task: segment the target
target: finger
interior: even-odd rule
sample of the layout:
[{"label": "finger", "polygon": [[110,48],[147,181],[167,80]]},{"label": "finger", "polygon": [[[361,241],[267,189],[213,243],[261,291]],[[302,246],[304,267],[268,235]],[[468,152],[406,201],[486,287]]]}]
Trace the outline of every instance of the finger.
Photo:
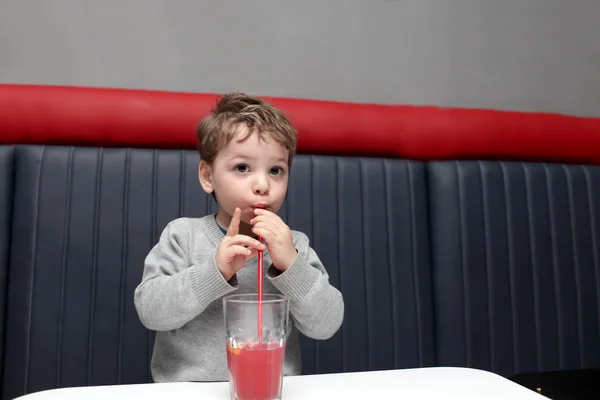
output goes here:
[{"label": "finger", "polygon": [[254,225],[258,223],[259,222],[268,222],[274,225],[285,225],[285,224],[281,218],[276,214],[269,212],[269,214],[263,214],[255,216],[250,222],[250,224]]},{"label": "finger", "polygon": [[255,216],[252,220],[251,218],[250,224],[254,225],[255,224],[259,222],[265,222],[269,220],[268,216],[260,215],[262,216]]},{"label": "finger", "polygon": [[250,254],[246,256],[246,260],[248,260],[257,256],[258,252],[258,250],[254,249],[250,249],[251,253]]},{"label": "finger", "polygon": [[238,234],[230,239],[229,241],[229,245],[246,245],[257,249],[264,250],[264,245],[262,244],[257,240],[246,235],[242,235]]},{"label": "finger", "polygon": [[249,256],[253,255],[251,250],[240,245],[233,245],[228,248],[229,255],[232,257],[236,255],[240,255]]},{"label": "finger", "polygon": [[254,227],[256,228],[265,230],[270,232],[273,236],[278,236],[280,229],[274,224],[270,221],[268,222],[260,222],[255,224]]},{"label": "finger", "polygon": [[256,222],[261,221],[271,221],[275,223],[280,223],[284,222],[275,214],[272,214],[270,215],[259,215],[254,217],[251,221],[251,222],[254,221]]},{"label": "finger", "polygon": [[272,216],[274,216],[278,217],[277,214],[273,213],[273,212],[266,209],[259,208],[255,208],[254,211],[255,215]]},{"label": "finger", "polygon": [[227,232],[227,236],[234,236],[238,234],[239,232],[239,225],[241,217],[241,209],[236,207],[229,226]]},{"label": "finger", "polygon": [[252,230],[253,232],[264,239],[267,244],[273,241],[274,237],[275,237],[271,231],[263,228],[257,227],[255,226]]}]

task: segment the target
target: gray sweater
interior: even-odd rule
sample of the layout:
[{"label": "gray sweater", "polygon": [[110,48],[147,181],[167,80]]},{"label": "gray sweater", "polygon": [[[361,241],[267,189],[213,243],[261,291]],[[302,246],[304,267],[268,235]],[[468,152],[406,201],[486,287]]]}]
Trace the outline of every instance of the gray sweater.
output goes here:
[{"label": "gray sweater", "polygon": [[[142,280],[135,291],[134,300],[139,317],[144,326],[157,332],[151,365],[154,382],[193,381],[224,381],[228,379],[226,355],[226,337],[222,305],[222,297],[229,294],[257,293],[257,258],[253,258],[228,282],[221,274],[214,261],[216,250],[224,235],[211,214],[201,218],[179,218],[169,223],[162,233],[159,241],[146,257]],[[291,332],[286,347],[284,375],[296,375],[300,373],[301,361],[298,331],[313,339],[328,339],[340,328],[343,319],[344,307],[342,296],[329,282],[328,275],[314,250],[310,247],[307,235],[292,230],[293,241],[298,251],[297,259],[287,271],[281,273],[272,266],[268,250],[264,251],[264,264],[267,271],[264,286],[264,293],[282,293],[290,299]]]}]

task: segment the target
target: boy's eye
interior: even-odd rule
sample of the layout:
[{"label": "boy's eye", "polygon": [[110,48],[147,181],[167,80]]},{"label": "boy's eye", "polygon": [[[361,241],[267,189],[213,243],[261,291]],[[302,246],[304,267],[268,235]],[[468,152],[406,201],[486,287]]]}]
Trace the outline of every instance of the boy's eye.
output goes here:
[{"label": "boy's eye", "polygon": [[249,169],[248,165],[244,164],[239,164],[235,166],[235,169],[239,172],[243,173],[248,171]]},{"label": "boy's eye", "polygon": [[275,175],[279,175],[283,173],[284,172],[283,168],[279,167],[274,167],[270,169],[270,174]]}]

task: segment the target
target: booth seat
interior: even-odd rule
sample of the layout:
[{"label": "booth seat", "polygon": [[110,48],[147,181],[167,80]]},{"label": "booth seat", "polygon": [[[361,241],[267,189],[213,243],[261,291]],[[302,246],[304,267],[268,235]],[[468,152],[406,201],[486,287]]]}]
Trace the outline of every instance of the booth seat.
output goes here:
[{"label": "booth seat", "polygon": [[[343,293],[346,311],[343,326],[331,339],[320,341],[302,338],[303,374],[443,366],[467,366],[510,376],[518,373],[600,367],[600,139],[600,119],[559,115],[488,110],[360,104],[268,97],[288,115],[299,131],[298,153],[293,163],[288,195],[279,215],[293,228],[306,233],[328,271],[331,283]],[[195,125],[214,105],[218,94],[29,85],[0,85],[0,399],[58,387],[151,382],[150,367],[154,333],[141,326],[133,304],[133,291],[141,279],[144,258],[168,222],[181,216],[199,217],[216,211],[216,204],[198,185]]]}]

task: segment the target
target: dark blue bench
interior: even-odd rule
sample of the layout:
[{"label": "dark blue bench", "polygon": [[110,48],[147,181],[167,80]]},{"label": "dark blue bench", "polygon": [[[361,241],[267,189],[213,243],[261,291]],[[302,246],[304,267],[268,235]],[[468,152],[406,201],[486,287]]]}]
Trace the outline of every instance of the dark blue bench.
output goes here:
[{"label": "dark blue bench", "polygon": [[529,372],[567,370],[600,367],[600,167],[593,166],[532,163],[459,161],[428,164],[431,222],[437,363],[441,365],[463,366],[488,370],[507,376]]},{"label": "dark blue bench", "polygon": [[[153,335],[140,324],[133,303],[133,291],[141,279],[143,260],[167,222],[180,216],[201,216],[215,210],[215,202],[201,190],[197,180],[198,153],[192,151],[90,148],[61,146],[17,146],[13,216],[12,255],[8,293],[5,369],[2,387],[4,398],[55,387],[148,382]],[[433,321],[427,221],[425,164],[400,160],[299,155],[294,163],[289,195],[280,214],[295,229],[305,231],[328,269],[332,283],[344,293],[347,312],[343,326],[334,337],[325,342],[303,339],[304,373],[316,373],[429,366],[434,364]]]}]

